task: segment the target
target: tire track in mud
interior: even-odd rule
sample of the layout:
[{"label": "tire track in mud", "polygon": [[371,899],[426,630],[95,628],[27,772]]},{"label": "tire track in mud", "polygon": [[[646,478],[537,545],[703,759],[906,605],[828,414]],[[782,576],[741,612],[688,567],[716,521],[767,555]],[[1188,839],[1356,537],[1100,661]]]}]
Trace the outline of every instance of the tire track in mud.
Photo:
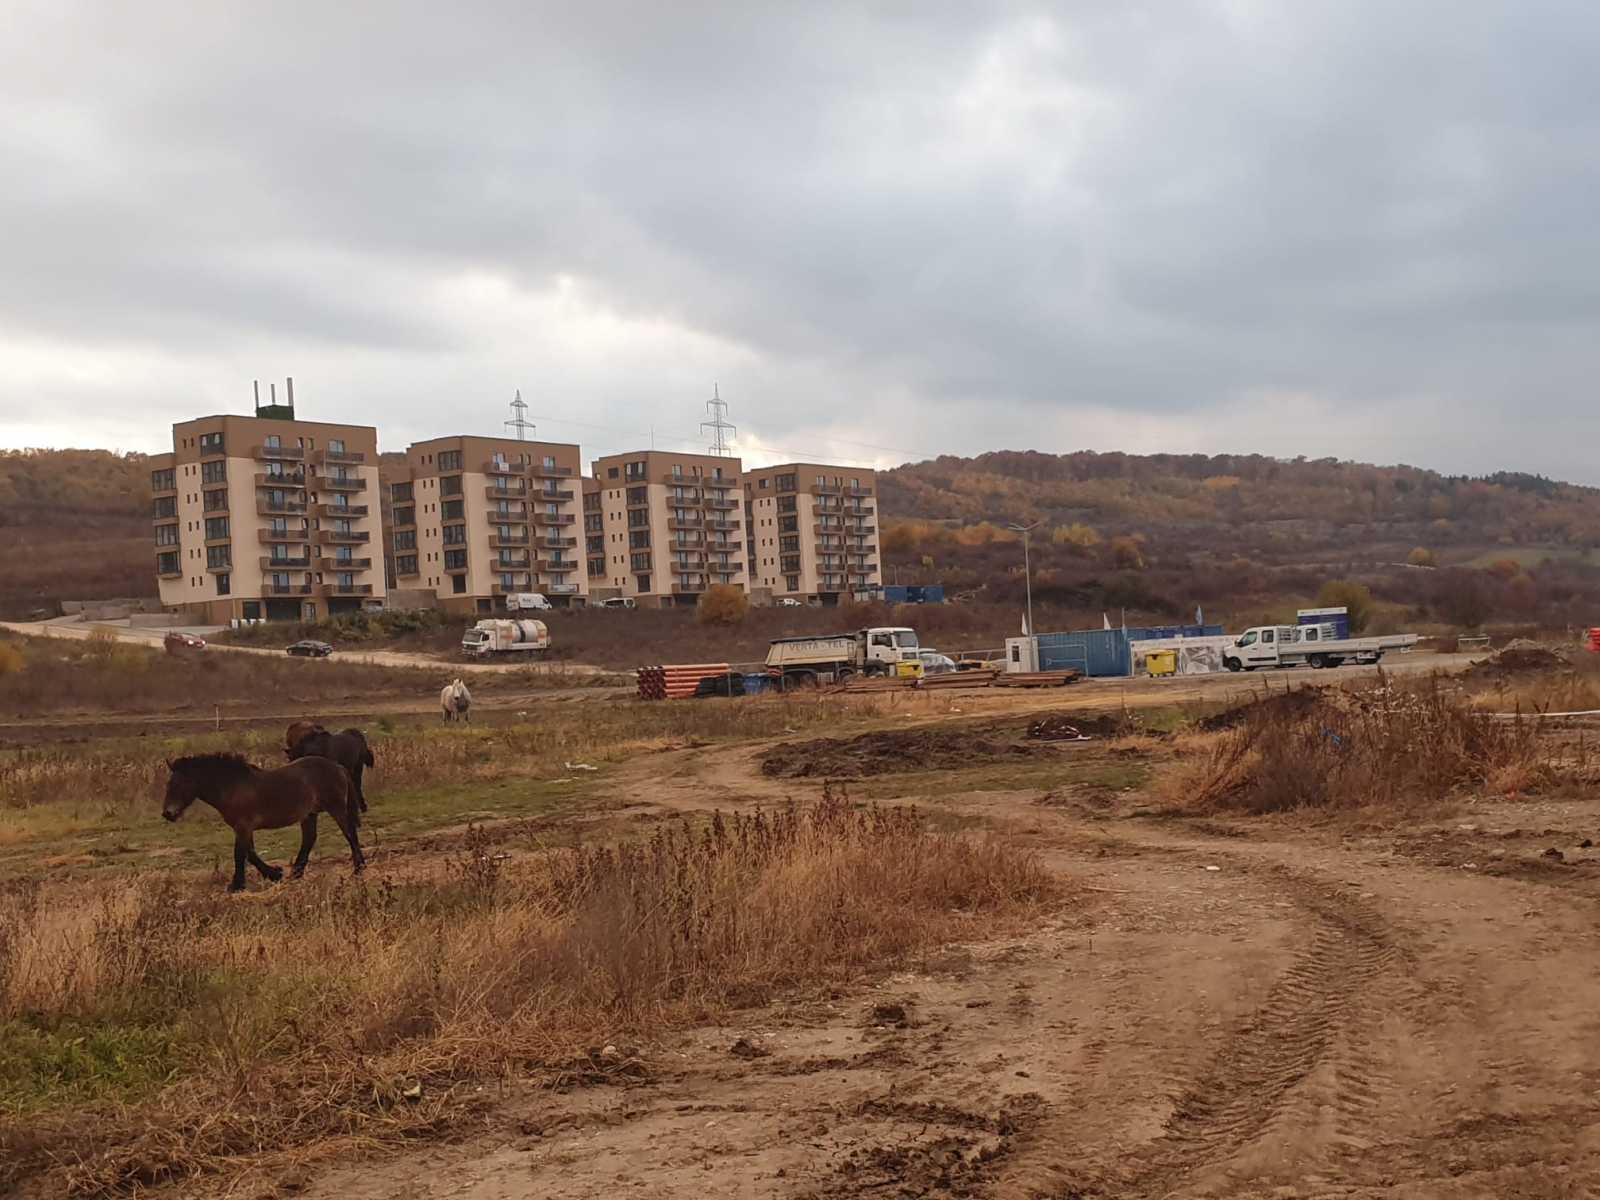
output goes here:
[{"label": "tire track in mud", "polygon": [[1358,1017],[1378,982],[1401,963],[1403,956],[1391,932],[1375,911],[1348,894],[1275,868],[1288,881],[1287,895],[1316,922],[1307,945],[1273,984],[1263,1004],[1235,1024],[1208,1068],[1180,1090],[1161,1135],[1141,1148],[1133,1148],[1116,1168],[1082,1171],[1062,1192],[1063,1200],[1076,1197],[1169,1195],[1197,1170],[1222,1163],[1261,1138],[1277,1123],[1294,1119],[1286,1108],[1296,1088],[1324,1062],[1332,1066],[1338,1140],[1353,1149],[1365,1144],[1377,1097],[1390,1085],[1375,1055],[1362,1049]]}]

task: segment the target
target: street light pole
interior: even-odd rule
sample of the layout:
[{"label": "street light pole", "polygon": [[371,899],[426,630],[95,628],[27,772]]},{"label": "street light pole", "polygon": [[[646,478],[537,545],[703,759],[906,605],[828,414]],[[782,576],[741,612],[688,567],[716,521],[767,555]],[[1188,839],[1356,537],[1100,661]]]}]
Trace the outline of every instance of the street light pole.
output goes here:
[{"label": "street light pole", "polygon": [[1032,637],[1035,632],[1032,613],[1031,592],[1031,569],[1029,535],[1043,521],[1037,521],[1025,526],[1012,523],[1007,528],[1022,534],[1024,546],[1025,582],[1026,599],[1027,636]]}]

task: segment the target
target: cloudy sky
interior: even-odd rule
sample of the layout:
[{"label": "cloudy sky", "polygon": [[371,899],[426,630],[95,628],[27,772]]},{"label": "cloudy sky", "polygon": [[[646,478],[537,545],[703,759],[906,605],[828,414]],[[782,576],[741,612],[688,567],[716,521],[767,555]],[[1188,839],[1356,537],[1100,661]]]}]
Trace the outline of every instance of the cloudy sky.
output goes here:
[{"label": "cloudy sky", "polygon": [[582,442],[586,455],[640,446],[691,447],[715,380],[752,460],[813,455],[869,464],[993,448],[1250,451],[1410,462],[1459,472],[1515,468],[1599,483],[1600,408],[1591,397],[1600,356],[1600,11],[1591,3],[1406,0],[1062,0],[1054,5],[745,3],[105,3],[10,0],[0,58],[0,444],[163,449],[171,420],[249,408],[251,381],[293,376],[302,417],[377,423],[385,450],[444,432],[497,432],[519,387],[544,438]]}]

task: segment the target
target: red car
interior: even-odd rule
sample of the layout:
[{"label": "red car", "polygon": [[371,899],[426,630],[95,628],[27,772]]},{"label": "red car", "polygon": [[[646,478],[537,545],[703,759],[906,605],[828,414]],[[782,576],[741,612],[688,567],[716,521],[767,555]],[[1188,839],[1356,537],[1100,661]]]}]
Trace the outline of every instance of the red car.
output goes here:
[{"label": "red car", "polygon": [[164,644],[167,654],[178,654],[195,651],[204,650],[207,644],[204,638],[191,634],[173,630],[165,635]]}]

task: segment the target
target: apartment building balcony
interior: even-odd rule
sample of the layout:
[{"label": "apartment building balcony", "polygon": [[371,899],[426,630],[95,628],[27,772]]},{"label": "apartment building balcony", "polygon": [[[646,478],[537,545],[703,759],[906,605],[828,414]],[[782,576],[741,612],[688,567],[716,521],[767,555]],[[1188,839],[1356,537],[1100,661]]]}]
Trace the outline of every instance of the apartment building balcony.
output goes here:
[{"label": "apartment building balcony", "polygon": [[697,489],[678,489],[666,495],[666,502],[669,507],[698,507],[702,505],[705,499],[704,495]]},{"label": "apartment building balcony", "polygon": [[468,570],[468,565],[465,561],[457,565],[451,565],[447,563],[442,567],[443,573],[451,575],[466,574]]},{"label": "apartment building balcony", "polygon": [[252,457],[259,461],[277,461],[300,462],[305,459],[305,450],[298,446],[272,446],[263,444],[252,447]]},{"label": "apartment building balcony", "polygon": [[321,450],[313,452],[312,461],[323,464],[358,464],[365,463],[367,457],[363,452],[349,451],[339,451],[325,448]]},{"label": "apartment building balcony", "polygon": [[847,545],[845,548],[847,552],[853,555],[873,555],[877,553],[877,547],[876,543],[867,543],[862,545]]},{"label": "apartment building balcony", "polygon": [[866,486],[851,486],[844,489],[844,495],[855,498],[869,498],[873,496],[873,488]]},{"label": "apartment building balcony", "polygon": [[262,595],[311,595],[313,591],[313,585],[309,583],[292,584],[275,584],[268,582],[264,582],[261,588]]},{"label": "apartment building balcony", "polygon": [[535,524],[547,527],[567,527],[575,525],[577,518],[568,514],[552,514],[535,512],[532,519]]},{"label": "apartment building balcony", "polygon": [[719,511],[736,511],[740,506],[741,502],[733,499],[719,498],[708,498],[703,505],[708,509]]},{"label": "apartment building balcony", "polygon": [[[418,577],[422,574],[419,557],[409,552],[405,554],[396,556],[396,578],[405,578]],[[412,558],[413,562],[418,564],[405,569],[400,565],[402,560],[407,557]]]},{"label": "apartment building balcony", "polygon": [[813,526],[814,534],[819,537],[826,536],[844,536],[847,532],[846,527],[841,524],[826,524],[818,523]]},{"label": "apartment building balcony", "polygon": [[718,532],[737,532],[740,527],[739,522],[713,518],[705,521],[705,528]]},{"label": "apartment building balcony", "polygon": [[520,504],[526,500],[530,494],[530,490],[526,486],[502,488],[491,486],[485,486],[485,498],[492,502],[500,500],[512,501]]},{"label": "apartment building balcony", "polygon": [[726,477],[703,477],[702,484],[706,487],[721,490],[730,490],[740,486],[739,479]]},{"label": "apartment building balcony", "polygon": [[526,472],[527,468],[525,464],[514,463],[492,459],[483,462],[478,469],[482,474],[520,477]]},{"label": "apartment building balcony", "polygon": [[229,560],[218,563],[213,563],[208,561],[205,567],[205,571],[212,574],[225,573],[230,573],[235,569],[230,556]]},{"label": "apartment building balcony", "polygon": [[151,497],[164,497],[175,496],[179,490],[175,480],[173,485],[164,487],[151,487]]},{"label": "apartment building balcony", "polygon": [[707,585],[702,581],[695,583],[674,583],[671,589],[672,593],[678,595],[703,593]]},{"label": "apartment building balcony", "polygon": [[573,501],[576,493],[570,489],[535,488],[530,491],[530,498],[538,501],[554,503],[564,503]]},{"label": "apartment building balcony", "polygon": [[505,535],[494,533],[489,536],[488,543],[492,549],[510,548],[524,548],[530,545],[529,535],[525,533]]},{"label": "apartment building balcony", "polygon": [[340,492],[357,492],[364,491],[367,486],[366,480],[359,476],[351,476],[342,478],[329,474],[322,474],[317,476],[313,485],[319,489]]},{"label": "apartment building balcony", "polygon": [[184,574],[181,561],[164,567],[158,554],[156,568],[158,578],[182,578]]},{"label": "apartment building balcony", "polygon": [[633,572],[647,572],[652,569],[653,557],[649,552],[636,552],[630,555],[630,563],[629,570]]},{"label": "apartment building balcony", "polygon": [[309,570],[313,561],[308,554],[297,557],[288,557],[260,556],[258,560],[259,566],[262,571]]},{"label": "apartment building balcony", "polygon": [[577,583],[558,582],[543,585],[546,593],[553,595],[575,595],[580,593],[582,587]]},{"label": "apartment building balcony", "polygon": [[353,557],[345,558],[324,555],[319,558],[317,563],[318,569],[325,571],[363,571],[371,569],[373,560],[369,557],[357,558]]},{"label": "apartment building balcony", "polygon": [[576,547],[578,540],[574,537],[562,537],[551,535],[546,535],[538,537],[534,544],[538,547],[548,549],[572,549]]},{"label": "apartment building balcony", "polygon": [[813,485],[808,489],[813,496],[838,496],[842,494],[843,489],[840,485],[818,483]]},{"label": "apartment building balcony", "polygon": [[315,510],[320,517],[329,518],[364,518],[369,515],[370,509],[368,505],[342,505],[324,502],[320,502],[315,506]]},{"label": "apartment building balcony", "polygon": [[293,528],[287,529],[268,529],[257,529],[258,543],[265,545],[298,542],[309,542],[311,535],[310,530]]},{"label": "apartment building balcony", "polygon": [[705,554],[698,552],[675,551],[668,563],[669,569],[691,570],[700,570],[705,564]]},{"label": "apartment building balcony", "polygon": [[254,473],[254,484],[258,487],[284,489],[288,490],[303,489],[306,482],[306,476],[302,470],[282,473],[260,472]]},{"label": "apartment building balcony", "polygon": [[731,559],[725,562],[713,559],[708,563],[708,568],[712,573],[729,574],[738,574],[744,572],[744,564],[742,560]]},{"label": "apartment building balcony", "polygon": [[667,524],[668,529],[673,531],[702,530],[705,526],[705,520],[701,517],[683,518],[673,517],[668,519]]},{"label": "apartment building balcony", "polygon": [[274,501],[266,497],[258,496],[256,501],[255,510],[258,515],[304,515],[307,511],[306,501],[285,499],[278,501]]},{"label": "apartment building balcony", "polygon": [[504,555],[498,556],[490,563],[491,569],[498,571],[527,571],[531,569],[534,561],[531,555],[525,552],[519,554],[512,552],[509,557]]},{"label": "apartment building balcony", "polygon": [[840,513],[847,517],[867,517],[873,515],[875,511],[874,506],[870,505],[857,505],[843,508]]},{"label": "apartment building balcony", "polygon": [[374,588],[372,584],[349,584],[325,582],[317,585],[317,593],[322,596],[332,597],[372,596]]},{"label": "apartment building balcony", "polygon": [[371,532],[364,530],[355,530],[345,531],[324,528],[317,531],[317,539],[320,544],[345,545],[365,544],[371,540]]},{"label": "apartment building balcony", "polygon": [[574,468],[563,466],[547,466],[539,464],[533,464],[528,468],[528,472],[533,478],[548,479],[568,479],[574,476]]},{"label": "apartment building balcony", "polygon": [[531,581],[526,580],[508,585],[500,583],[492,584],[490,589],[491,595],[502,597],[531,591]]}]

